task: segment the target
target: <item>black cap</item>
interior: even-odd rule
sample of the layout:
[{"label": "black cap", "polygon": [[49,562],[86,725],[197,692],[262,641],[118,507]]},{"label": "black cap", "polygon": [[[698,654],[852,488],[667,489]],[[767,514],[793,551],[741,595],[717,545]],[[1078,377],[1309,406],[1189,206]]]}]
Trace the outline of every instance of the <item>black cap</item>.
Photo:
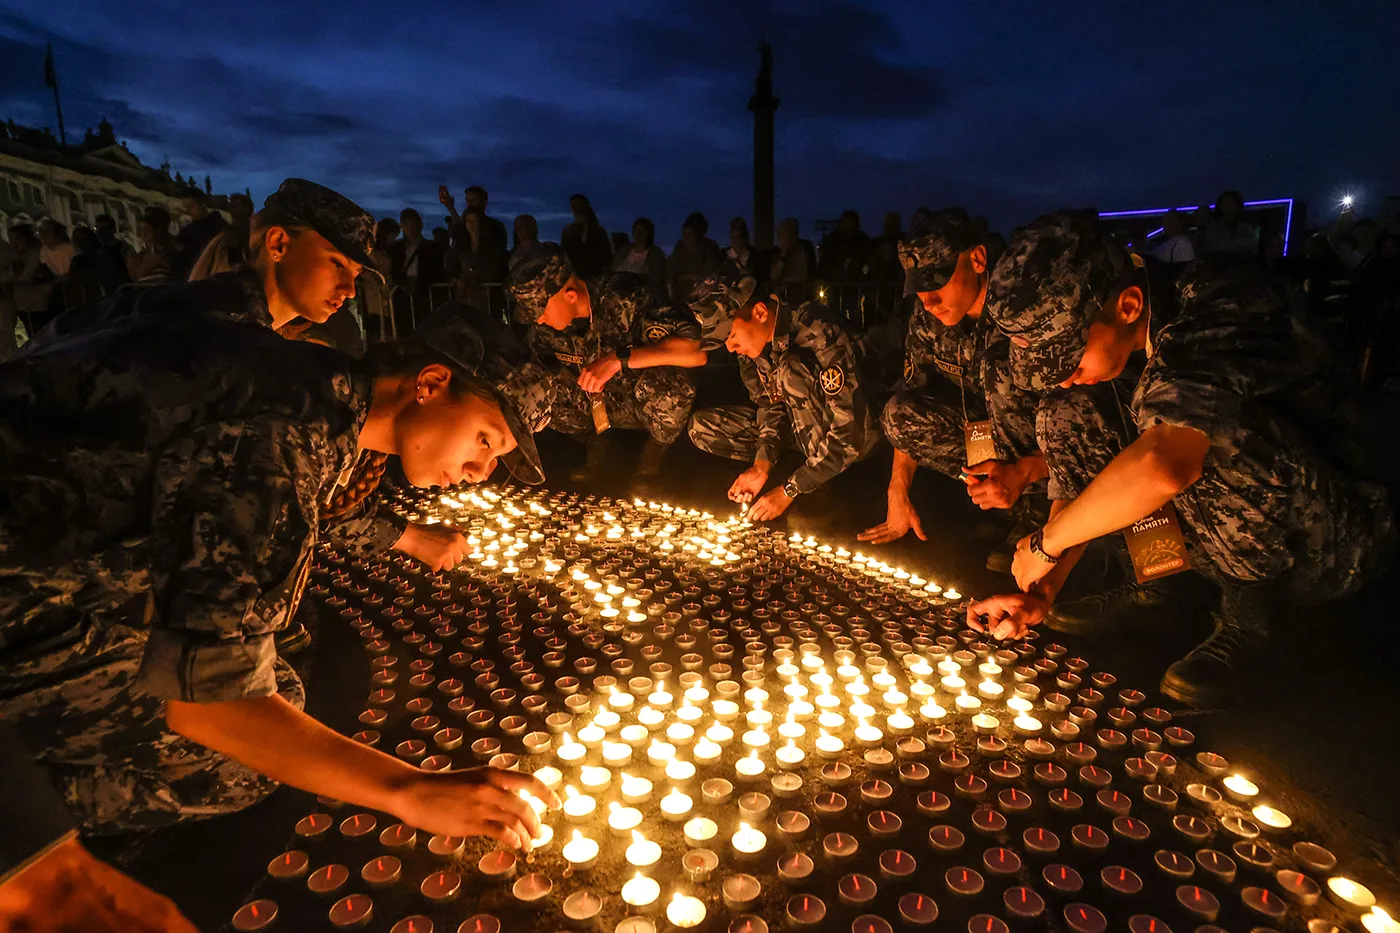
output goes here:
[{"label": "black cap", "polygon": [[370,255],[373,249],[375,222],[371,215],[348,198],[325,186],[301,178],[290,178],[283,181],[279,188],[265,200],[260,218],[264,226],[283,226],[306,227],[313,229],[346,257],[362,265],[366,271],[382,276],[371,264]]}]

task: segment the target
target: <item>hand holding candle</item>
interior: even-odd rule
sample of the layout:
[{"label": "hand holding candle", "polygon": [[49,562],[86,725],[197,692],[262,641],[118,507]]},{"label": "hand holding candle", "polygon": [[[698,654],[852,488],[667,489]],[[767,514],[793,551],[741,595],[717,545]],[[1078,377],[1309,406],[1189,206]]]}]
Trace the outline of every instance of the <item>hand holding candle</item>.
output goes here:
[{"label": "hand holding candle", "polygon": [[555,793],[534,776],[495,768],[476,768],[464,770],[435,772],[420,771],[413,774],[387,809],[406,824],[436,834],[459,836],[488,836],[509,847],[529,849],[531,839],[538,834],[541,822],[528,798],[537,798],[554,810],[562,805]]}]

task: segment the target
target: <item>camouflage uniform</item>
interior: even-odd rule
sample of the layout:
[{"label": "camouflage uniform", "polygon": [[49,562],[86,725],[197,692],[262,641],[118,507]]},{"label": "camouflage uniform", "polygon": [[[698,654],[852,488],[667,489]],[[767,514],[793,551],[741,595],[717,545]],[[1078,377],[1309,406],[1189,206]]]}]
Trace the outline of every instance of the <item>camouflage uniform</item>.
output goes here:
[{"label": "camouflage uniform", "polygon": [[[880,424],[892,445],[922,465],[957,479],[966,463],[965,425],[971,421],[991,420],[997,459],[1010,460],[1035,451],[1032,415],[1023,394],[1009,394],[991,411],[989,397],[996,389],[1007,358],[1006,340],[985,316],[967,317],[951,327],[943,324],[917,300],[907,325],[901,379],[883,411]],[[905,273],[905,296],[942,289],[953,277],[961,254],[981,244],[986,232],[960,207],[921,214],[914,236],[898,245]]]},{"label": "camouflage uniform", "polygon": [[[301,690],[291,669],[277,663],[274,639],[295,612],[308,571],[321,508],[354,462],[373,387],[371,367],[328,348],[282,339],[267,329],[203,314],[134,318],[64,341],[0,367],[0,720],[10,721],[37,758],[50,767],[74,813],[90,830],[117,829],[236,809],[266,795],[272,783],[164,729],[162,701],[215,702],[281,693],[300,704]],[[507,463],[528,481],[539,478],[538,457],[516,401],[499,388],[497,398],[519,446]],[[454,363],[462,342],[449,332],[419,338]]]},{"label": "camouflage uniform", "polygon": [[[536,364],[548,375],[552,406],[549,423],[557,430],[573,436],[592,436],[595,431],[591,397],[579,387],[578,378],[583,368],[610,352],[623,348],[653,344],[672,336],[698,341],[700,335],[695,323],[673,312],[662,288],[646,276],[629,273],[607,273],[585,281],[591,307],[591,318],[577,321],[561,331],[535,322],[550,298],[565,286],[572,274],[566,258],[553,250],[546,250],[513,272],[511,290],[518,322],[529,325],[527,341]],[[646,430],[656,442],[666,447],[675,442],[683,431],[694,405],[695,387],[691,372],[675,365],[622,370],[607,382],[602,393],[611,427]]]},{"label": "camouflage uniform", "polygon": [[[53,771],[79,821],[98,830],[238,808],[264,796],[270,784],[164,730],[160,716],[163,699],[208,702],[269,695],[279,690],[273,640],[299,599],[315,535],[317,507],[352,461],[373,385],[368,374],[332,350],[284,341],[267,330],[205,315],[177,315],[162,320],[138,318],[58,344],[0,367],[0,430],[5,438],[0,485],[0,712]],[[281,679],[295,700],[301,695],[288,668]]]},{"label": "camouflage uniform", "polygon": [[[781,448],[790,447],[799,450],[807,460],[789,479],[799,493],[810,493],[868,454],[881,439],[874,415],[862,389],[853,342],[837,316],[824,306],[812,301],[792,308],[771,298],[777,314],[773,340],[757,359],[739,358],[740,375],[755,406],[721,406],[696,412],[688,429],[694,446],[710,454],[750,463],[759,460],[777,461]],[[704,346],[720,346],[727,336],[733,312],[742,308],[752,296],[755,280],[729,268],[698,284],[693,308],[700,319]]]},{"label": "camouflage uniform", "polygon": [[[1365,479],[1342,377],[1293,313],[1292,296],[1262,271],[1246,268],[1214,269],[1204,264],[1175,283],[1166,283],[1145,261],[1117,250],[1101,237],[1093,214],[1061,211],[1016,232],[996,276],[997,298],[989,310],[1010,339],[1013,382],[1038,391],[1064,380],[1079,363],[1092,315],[1126,283],[1139,284],[1148,297],[1149,333],[1146,364],[1135,382],[1121,438],[1164,424],[1194,428],[1211,439],[1201,478],[1173,500],[1189,547],[1199,558],[1196,568],[1224,584],[1259,584],[1315,602],[1354,592],[1381,564],[1391,536],[1391,514],[1383,488]],[[1085,471],[1097,472],[1117,451],[1088,449],[1080,442]],[[1067,417],[1055,442],[1065,444],[1077,429]],[[1102,413],[1099,422],[1110,425],[1116,412]]]}]

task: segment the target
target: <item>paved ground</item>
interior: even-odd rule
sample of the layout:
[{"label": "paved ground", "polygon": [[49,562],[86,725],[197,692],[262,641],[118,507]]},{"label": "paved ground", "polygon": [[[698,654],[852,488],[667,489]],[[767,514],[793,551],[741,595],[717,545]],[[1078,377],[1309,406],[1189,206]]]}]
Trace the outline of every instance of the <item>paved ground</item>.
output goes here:
[{"label": "paved ground", "polygon": [[[1350,603],[1319,610],[1291,622],[1282,640],[1279,664],[1260,663],[1254,697],[1235,710],[1192,714],[1188,722],[1199,737],[1198,747],[1217,751],[1252,772],[1271,800],[1308,828],[1308,835],[1333,848],[1350,874],[1368,883],[1391,905],[1400,904],[1400,754],[1400,639],[1392,630],[1396,613],[1389,585],[1380,585]],[[144,880],[175,897],[203,929],[215,929],[227,919],[263,870],[263,860],[282,843],[292,822],[307,811],[307,796],[284,789],[250,812],[140,840],[111,840],[102,848]],[[987,546],[971,540],[968,532],[982,517],[955,483],[920,472],[914,493],[931,540],[907,539],[881,549],[882,556],[971,594],[987,595],[1009,585],[1010,578],[987,572],[982,565]],[[854,548],[857,531],[881,520],[890,453],[883,451],[850,471],[830,494],[800,499],[783,519],[789,528]],[[1121,684],[1153,692],[1163,669],[1204,634],[1205,622],[1184,631],[1135,631],[1094,641],[1060,639],[1099,668],[1119,674]],[[307,672],[311,712],[339,728],[349,728],[362,700],[366,661],[353,639],[327,638],[297,661]],[[728,511],[723,494],[738,467],[687,448],[672,456],[663,490],[676,503]],[[1370,418],[1394,475],[1400,476],[1400,446],[1391,427],[1400,407],[1388,403]],[[632,437],[618,447],[611,481],[589,491],[622,495],[640,439]],[[568,442],[545,434],[541,444],[557,478],[580,456]]]}]

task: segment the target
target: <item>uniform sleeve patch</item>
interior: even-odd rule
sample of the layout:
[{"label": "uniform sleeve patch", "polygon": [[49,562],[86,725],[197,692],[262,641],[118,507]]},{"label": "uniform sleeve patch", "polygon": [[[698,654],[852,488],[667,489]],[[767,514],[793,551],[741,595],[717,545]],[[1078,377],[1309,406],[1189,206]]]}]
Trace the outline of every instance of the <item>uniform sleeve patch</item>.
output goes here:
[{"label": "uniform sleeve patch", "polygon": [[644,329],[643,334],[644,338],[649,342],[658,342],[670,336],[670,330],[667,326],[660,324],[650,324]]},{"label": "uniform sleeve patch", "polygon": [[819,378],[823,392],[831,397],[837,394],[844,388],[846,378],[843,368],[839,365],[833,365],[821,371]]}]

